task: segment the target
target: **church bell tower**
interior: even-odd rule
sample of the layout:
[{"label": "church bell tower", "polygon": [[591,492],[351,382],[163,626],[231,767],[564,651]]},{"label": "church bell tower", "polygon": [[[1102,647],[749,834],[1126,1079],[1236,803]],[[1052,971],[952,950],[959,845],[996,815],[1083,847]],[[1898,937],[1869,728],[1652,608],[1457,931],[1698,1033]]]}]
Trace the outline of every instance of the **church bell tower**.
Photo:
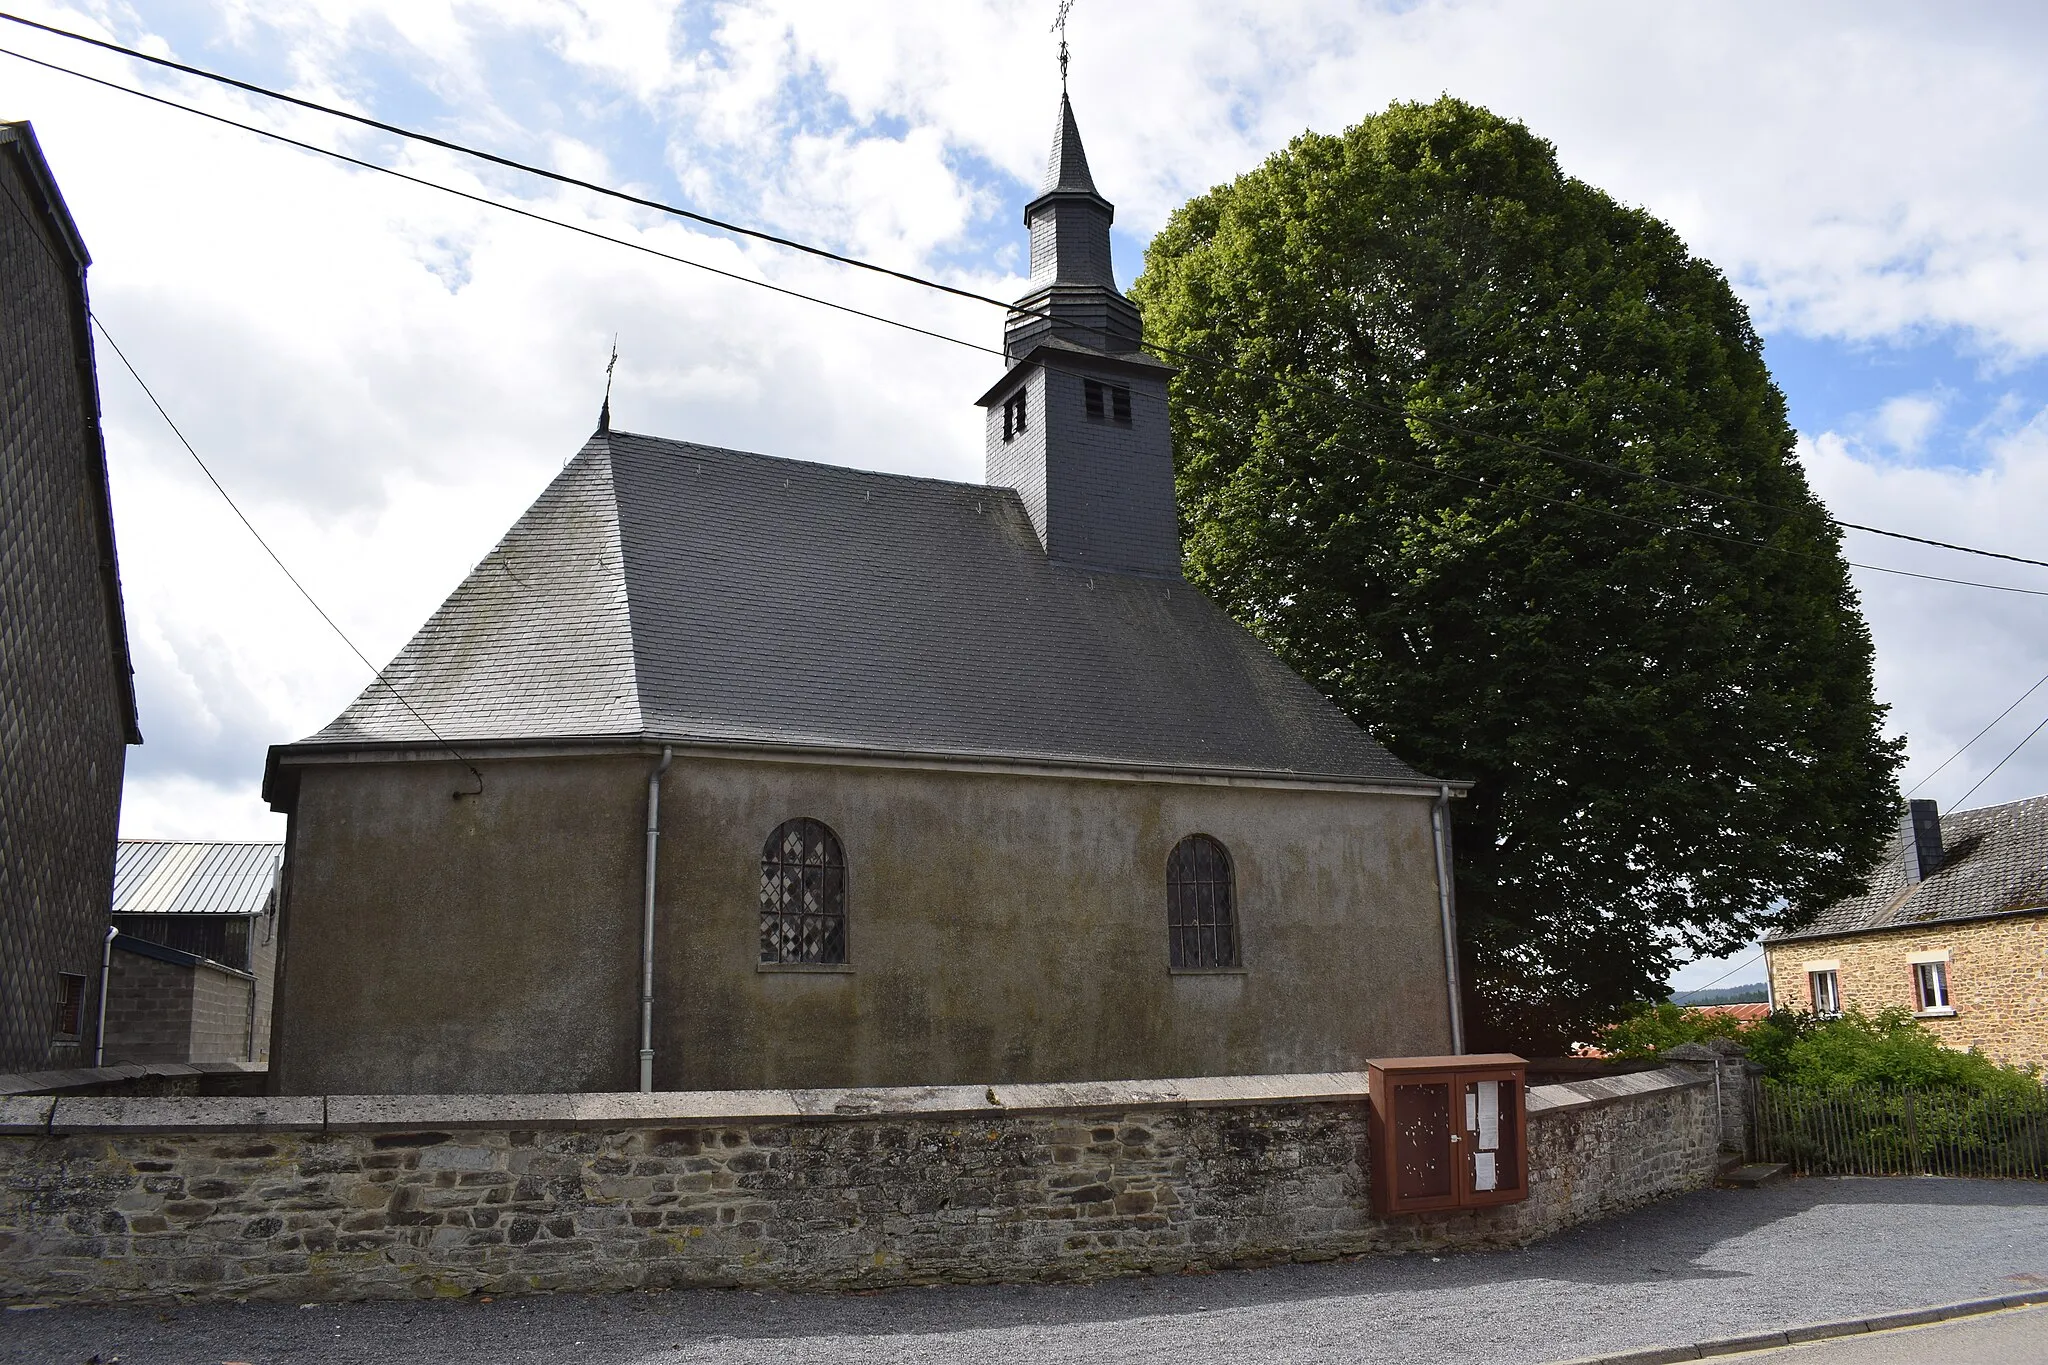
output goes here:
[{"label": "church bell tower", "polygon": [[1031,288],[1014,306],[1005,326],[1006,375],[978,401],[986,410],[986,482],[1019,490],[1047,556],[1059,563],[1096,570],[1179,577],[1180,563],[1166,388],[1172,369],[1142,352],[1139,310],[1115,287],[1109,237],[1115,209],[1094,186],[1070,101],[1063,90],[1043,191],[1024,209],[1031,250]]}]

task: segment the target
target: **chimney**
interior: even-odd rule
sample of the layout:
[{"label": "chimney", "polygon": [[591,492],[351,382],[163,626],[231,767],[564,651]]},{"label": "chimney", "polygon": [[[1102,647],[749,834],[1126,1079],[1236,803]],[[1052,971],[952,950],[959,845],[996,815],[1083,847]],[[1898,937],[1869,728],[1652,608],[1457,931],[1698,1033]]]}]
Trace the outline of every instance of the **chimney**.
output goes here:
[{"label": "chimney", "polygon": [[1941,826],[1937,803],[1932,800],[1913,800],[1908,803],[1901,822],[1905,878],[1908,885],[1917,884],[1938,870],[1942,863],[1943,851]]}]

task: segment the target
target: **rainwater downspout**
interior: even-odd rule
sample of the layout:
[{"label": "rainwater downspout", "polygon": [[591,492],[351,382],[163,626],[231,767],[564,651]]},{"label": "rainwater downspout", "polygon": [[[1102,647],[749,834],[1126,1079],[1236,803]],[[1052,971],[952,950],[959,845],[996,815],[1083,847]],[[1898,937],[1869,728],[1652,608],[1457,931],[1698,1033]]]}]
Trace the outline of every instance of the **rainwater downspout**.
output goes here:
[{"label": "rainwater downspout", "polygon": [[1440,786],[1438,797],[1432,808],[1432,820],[1436,844],[1437,876],[1449,1003],[1449,1016],[1453,1054],[1465,1053],[1456,938],[1453,872],[1452,863],[1451,788],[1446,784]]},{"label": "rainwater downspout", "polygon": [[652,1020],[654,989],[654,947],[657,851],[659,835],[660,781],[672,762],[672,747],[664,746],[660,762],[648,779],[642,956],[641,965],[641,1010],[639,1064],[639,1091],[651,1093],[653,1073]]},{"label": "rainwater downspout", "polygon": [[98,1068],[104,1065],[106,1011],[113,943],[120,930],[110,923],[104,943],[98,1006],[98,1021],[96,1031],[94,1067]]}]

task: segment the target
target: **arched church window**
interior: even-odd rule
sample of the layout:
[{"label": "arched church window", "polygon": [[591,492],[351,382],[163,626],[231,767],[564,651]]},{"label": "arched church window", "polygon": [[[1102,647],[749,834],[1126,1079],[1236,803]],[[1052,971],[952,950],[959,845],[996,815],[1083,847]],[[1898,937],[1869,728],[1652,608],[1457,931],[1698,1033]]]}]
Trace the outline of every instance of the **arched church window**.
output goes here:
[{"label": "arched church window", "polygon": [[1205,834],[1189,834],[1173,848],[1167,868],[1170,965],[1175,968],[1235,968],[1241,964],[1235,915],[1233,870],[1229,853],[1219,841]]},{"label": "arched church window", "polygon": [[785,821],[771,833],[762,851],[760,894],[760,962],[772,964],[844,964],[847,960],[847,867],[841,844],[835,833],[820,820],[802,818]]}]

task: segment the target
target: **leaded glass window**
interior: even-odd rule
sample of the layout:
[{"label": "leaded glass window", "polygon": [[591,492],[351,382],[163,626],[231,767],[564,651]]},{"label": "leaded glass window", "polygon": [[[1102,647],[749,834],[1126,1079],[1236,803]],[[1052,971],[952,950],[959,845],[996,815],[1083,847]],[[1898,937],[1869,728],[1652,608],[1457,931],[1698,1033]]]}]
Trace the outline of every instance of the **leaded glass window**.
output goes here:
[{"label": "leaded glass window", "polygon": [[1240,965],[1238,937],[1236,929],[1232,864],[1228,852],[1219,841],[1205,834],[1192,834],[1180,841],[1171,852],[1167,867],[1170,961],[1174,968],[1234,968]]},{"label": "leaded glass window", "polygon": [[760,895],[760,962],[772,964],[842,964],[847,961],[846,904],[847,868],[840,841],[831,829],[816,819],[800,818],[784,822],[769,836],[762,853]]}]

